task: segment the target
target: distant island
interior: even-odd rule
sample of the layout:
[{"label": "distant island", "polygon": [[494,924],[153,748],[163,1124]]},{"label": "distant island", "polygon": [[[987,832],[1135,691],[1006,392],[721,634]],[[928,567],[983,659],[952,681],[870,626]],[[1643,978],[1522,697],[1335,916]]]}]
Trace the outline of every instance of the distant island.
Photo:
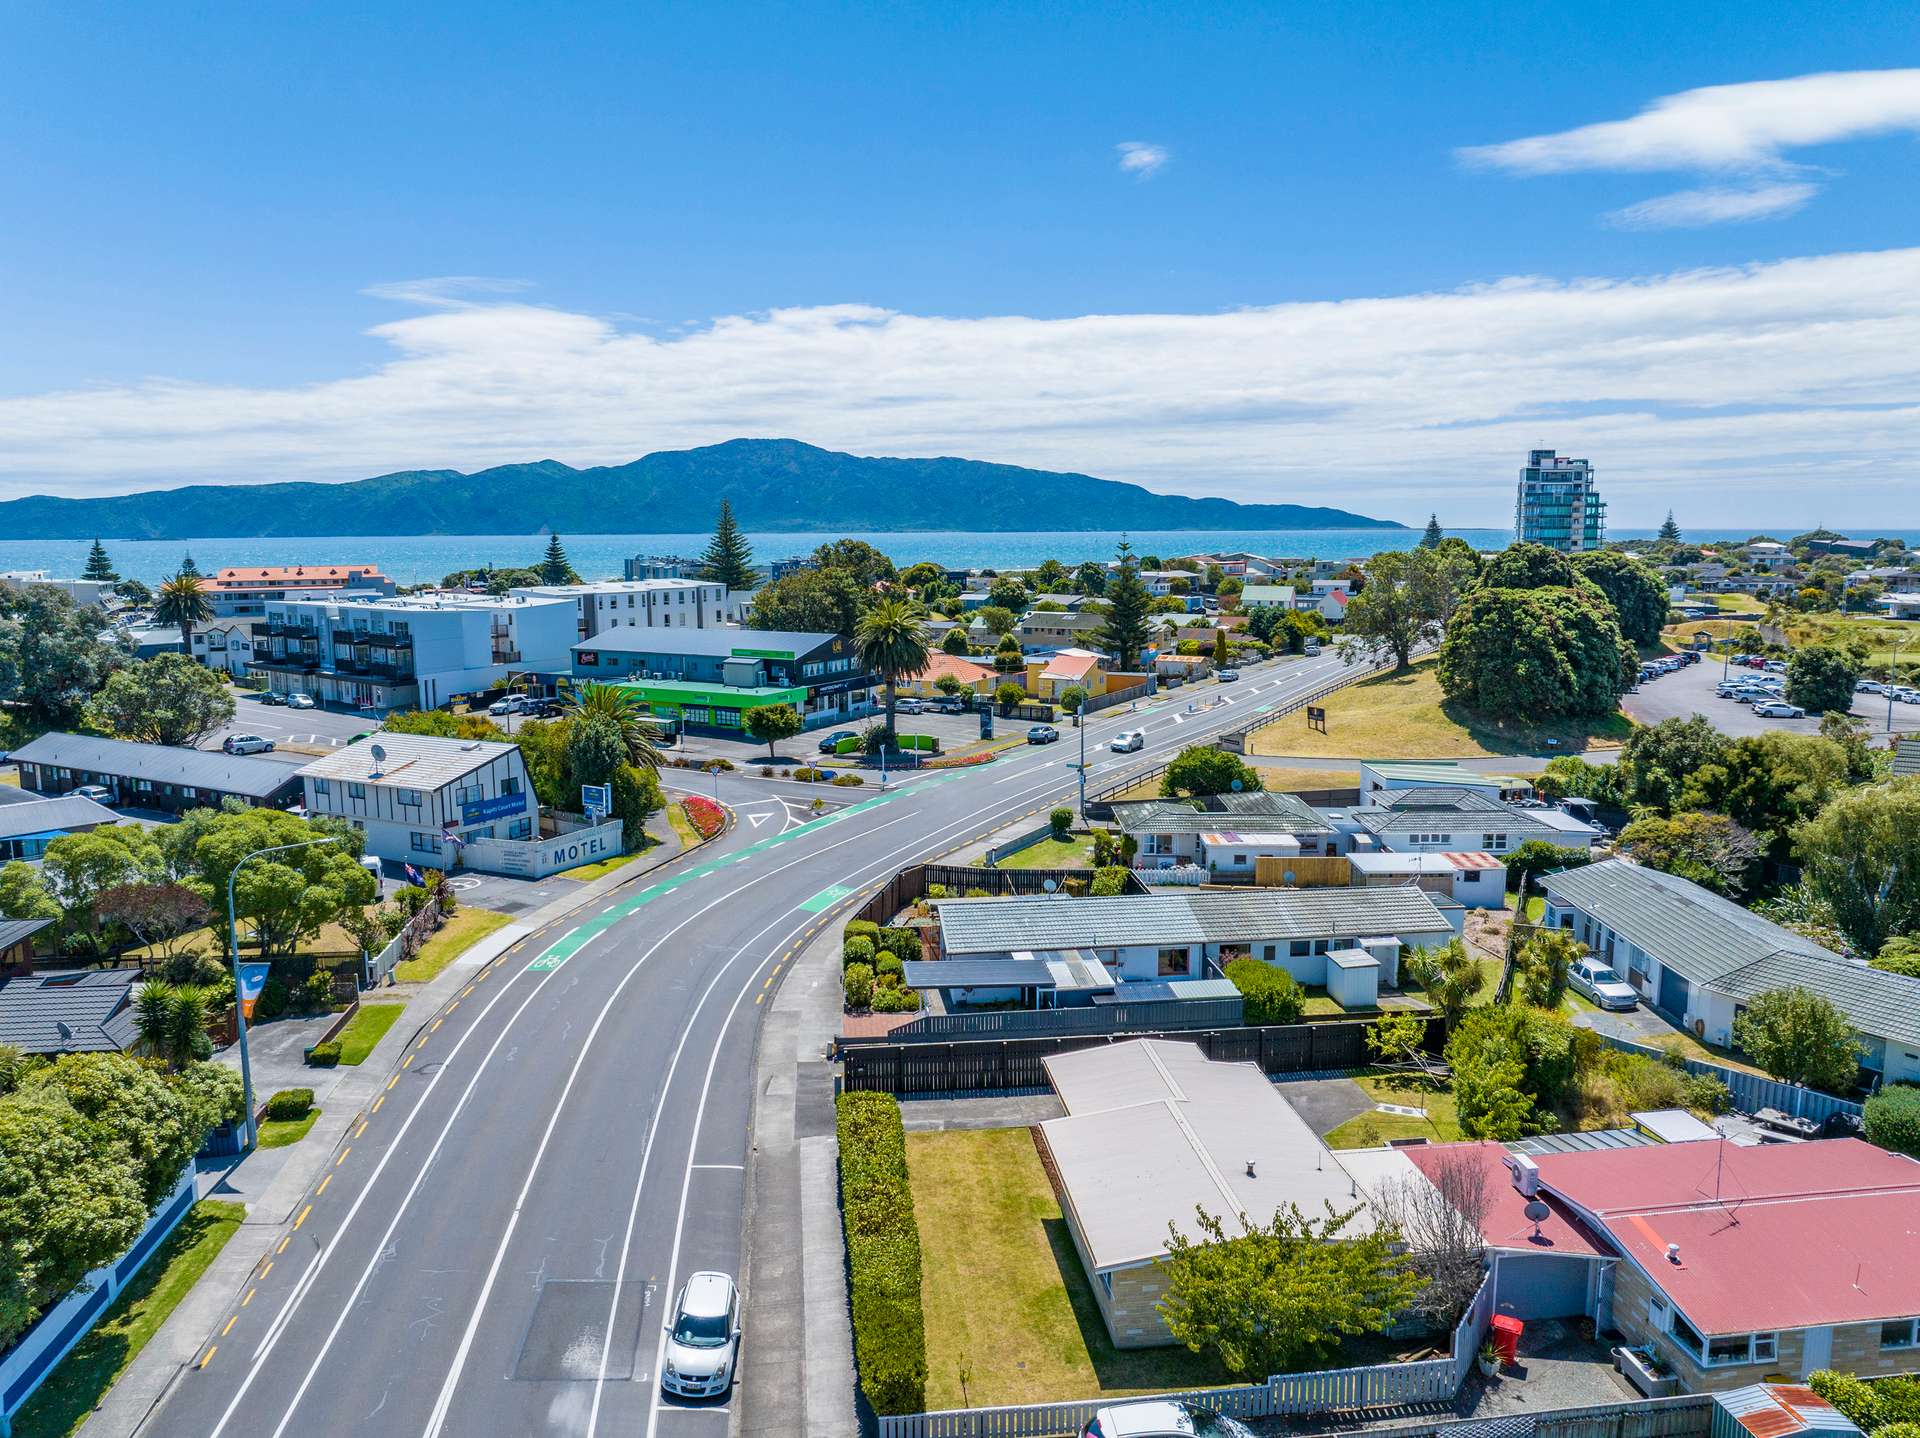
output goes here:
[{"label": "distant island", "polygon": [[689,450],[657,452],[623,465],[578,469],[553,460],[499,466],[467,475],[453,470],[405,471],[350,482],[205,485],[90,499],[37,496],[0,503],[0,535],[18,540],[509,534],[551,530],[565,534],[698,532],[710,528],[719,499],[728,498],[742,527],[750,531],[907,530],[1039,531],[1146,530],[1404,529],[1403,525],[1332,508],[1161,495],[1132,484],[965,459],[860,457],[785,439],[739,439]]}]

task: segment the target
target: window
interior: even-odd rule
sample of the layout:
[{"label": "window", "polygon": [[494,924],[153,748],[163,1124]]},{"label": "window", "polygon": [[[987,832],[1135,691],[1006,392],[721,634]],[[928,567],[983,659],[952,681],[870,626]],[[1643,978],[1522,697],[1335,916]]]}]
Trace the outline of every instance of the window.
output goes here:
[{"label": "window", "polygon": [[1268,962],[1273,962],[1276,958],[1276,946],[1272,944],[1268,944],[1264,946],[1264,959]]},{"label": "window", "polygon": [[1502,852],[1508,847],[1509,836],[1503,833],[1484,833],[1482,848],[1490,852]]},{"label": "window", "polygon": [[723,708],[716,708],[715,713],[715,722],[717,726],[736,728],[741,726],[741,716],[738,710]]},{"label": "window", "polygon": [[349,798],[358,801],[364,801],[366,797],[366,786],[362,783],[349,783],[347,787]]},{"label": "window", "polygon": [[532,837],[532,822],[530,818],[523,817],[512,822],[509,826],[508,838],[512,840],[525,840]]},{"label": "window", "polygon": [[1697,1358],[1703,1352],[1703,1345],[1700,1335],[1682,1315],[1676,1311],[1671,1316],[1669,1331],[1680,1344]]},{"label": "window", "polygon": [[328,798],[331,792],[330,780],[322,778],[315,780],[315,793],[317,798]]},{"label": "window", "polygon": [[1882,1323],[1881,1329],[1880,1346],[1884,1349],[1910,1348],[1916,1345],[1916,1320],[1909,1318]]},{"label": "window", "polygon": [[1180,947],[1159,949],[1157,955],[1157,967],[1156,972],[1158,977],[1184,976],[1188,972],[1189,962],[1187,949]]},{"label": "window", "polygon": [[437,854],[440,850],[440,842],[437,836],[419,831],[413,831],[410,835],[410,846],[413,852]]},{"label": "window", "polygon": [[1304,940],[1295,940],[1290,942],[1289,949],[1290,957],[1301,957],[1308,956],[1312,951],[1311,942]]},{"label": "window", "polygon": [[396,791],[397,802],[402,806],[411,807],[419,807],[421,803],[421,795],[418,790],[402,788]]},{"label": "window", "polygon": [[519,794],[521,790],[521,780],[516,776],[503,779],[500,784],[500,793],[504,796]]},{"label": "window", "polygon": [[1482,871],[1475,869],[1456,871],[1455,880],[1457,884],[1471,884],[1478,883],[1482,876]]}]

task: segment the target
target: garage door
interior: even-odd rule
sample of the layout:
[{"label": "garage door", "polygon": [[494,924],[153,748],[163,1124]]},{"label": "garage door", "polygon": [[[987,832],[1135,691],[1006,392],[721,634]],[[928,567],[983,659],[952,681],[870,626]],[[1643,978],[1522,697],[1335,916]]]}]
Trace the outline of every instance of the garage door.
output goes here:
[{"label": "garage door", "polygon": [[1580,1316],[1586,1312],[1588,1274],[1592,1265],[1588,1260],[1555,1255],[1503,1254],[1500,1259],[1496,1306],[1499,1312],[1526,1320]]}]

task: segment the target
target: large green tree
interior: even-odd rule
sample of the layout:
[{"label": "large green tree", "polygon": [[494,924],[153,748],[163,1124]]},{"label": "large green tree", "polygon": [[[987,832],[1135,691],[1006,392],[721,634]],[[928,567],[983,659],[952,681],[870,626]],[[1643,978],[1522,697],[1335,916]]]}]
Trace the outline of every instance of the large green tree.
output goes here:
[{"label": "large green tree", "polygon": [[1830,907],[1835,921],[1861,954],[1881,954],[1887,942],[1900,935],[1920,934],[1920,777],[1910,776],[1840,794],[1794,832],[1793,843],[1807,887]]},{"label": "large green tree", "polygon": [[870,591],[877,586],[893,584],[897,577],[895,566],[888,555],[871,544],[861,540],[845,538],[817,546],[809,561],[819,570],[835,570],[847,575],[859,586]]},{"label": "large green tree", "polygon": [[750,626],[757,629],[814,632],[851,635],[860,616],[876,596],[870,587],[863,586],[855,575],[844,568],[800,569],[764,586],[756,593],[749,615]]},{"label": "large green tree", "polygon": [[1659,529],[1657,537],[1660,542],[1668,544],[1679,544],[1682,537],[1680,529],[1675,519],[1673,511],[1669,510],[1665,519]]},{"label": "large green tree", "polygon": [[1857,1076],[1860,1045],[1847,1018],[1830,1000],[1803,987],[1788,987],[1759,993],[1734,1018],[1733,1035],[1736,1046],[1773,1078],[1838,1094],[1849,1093]]},{"label": "large green tree", "polygon": [[0,585],[0,703],[18,704],[39,727],[73,728],[85,704],[114,671],[132,660],[132,646],[126,638],[103,638],[107,620],[99,606],[79,606],[63,592],[49,585],[28,584],[16,589]]},{"label": "large green tree", "polygon": [[1631,643],[1652,645],[1658,641],[1668,613],[1667,584],[1654,569],[1631,555],[1616,549],[1597,549],[1571,555],[1573,571],[1598,586],[1613,606],[1622,633]]},{"label": "large green tree", "polygon": [[[224,921],[228,880],[246,854],[257,850],[329,837],[335,842],[272,854],[246,862],[235,883],[235,909],[243,931],[253,934],[263,958],[292,955],[328,923],[376,898],[376,882],[359,861],[365,838],[348,824],[325,821],[311,822],[281,811],[255,808],[236,811],[195,811],[169,835],[169,855],[176,872],[207,901]],[[227,927],[219,921],[214,928],[224,948]]]},{"label": "large green tree", "polygon": [[888,597],[873,605],[860,619],[853,635],[862,664],[883,681],[885,688],[885,740],[891,747],[895,733],[897,687],[902,681],[925,670],[929,657],[925,626],[926,614],[914,600]]},{"label": "large green tree", "polygon": [[[627,686],[590,682],[576,686],[566,712],[570,723],[593,717],[604,719],[618,734],[625,760],[646,769],[657,770],[663,759],[658,744],[659,731],[642,703]],[[581,783],[605,783],[605,779],[593,780],[582,778]]]},{"label": "large green tree", "polygon": [[744,727],[749,736],[768,745],[770,760],[774,758],[776,746],[782,741],[793,738],[802,732],[804,721],[792,704],[758,706],[747,711],[744,718]]},{"label": "large green tree", "polygon": [[1436,513],[1432,513],[1426,526],[1419,547],[1430,549],[1438,546],[1444,537],[1444,532],[1438,522]]},{"label": "large green tree", "polygon": [[1375,555],[1366,568],[1366,583],[1349,601],[1343,623],[1341,653],[1350,664],[1363,658],[1377,662],[1390,656],[1398,668],[1406,668],[1414,651],[1439,636],[1443,622],[1442,602],[1435,583],[1442,561],[1440,548],[1406,551],[1386,551]]},{"label": "large green tree", "polygon": [[190,656],[192,652],[191,640],[195,627],[213,619],[213,611],[203,580],[183,572],[163,582],[157,594],[155,616],[159,624],[176,626],[181,634],[183,653]]},{"label": "large green tree", "polygon": [[1537,543],[1525,542],[1514,544],[1491,556],[1484,565],[1480,581],[1489,588],[1535,589],[1546,587],[1572,587],[1577,583],[1578,575],[1568,554]]},{"label": "large green tree", "polygon": [[107,946],[96,903],[105,892],[123,884],[155,881],[165,874],[165,856],[149,830],[139,825],[116,824],[89,831],[61,835],[47,845],[41,869],[48,892],[62,910],[64,943],[80,952],[98,954]]},{"label": "large green tree", "polygon": [[1031,595],[1025,585],[1010,576],[1001,576],[994,579],[987,591],[987,601],[989,605],[1007,609],[1017,614],[1026,611]]},{"label": "large green tree", "polygon": [[1616,767],[1624,779],[1624,798],[1632,804],[1669,812],[1679,804],[1687,779],[1708,765],[1723,759],[1728,741],[1705,716],[1696,714],[1686,719],[1672,718],[1650,725],[1636,727],[1629,736]]},{"label": "large green tree", "polygon": [[605,714],[591,713],[568,720],[567,753],[571,774],[576,784],[598,786],[610,784],[617,769],[629,761],[627,751],[618,723]]},{"label": "large green tree", "polygon": [[726,585],[731,590],[747,590],[754,587],[755,574],[752,563],[751,545],[739,528],[728,500],[721,498],[715,531],[704,555],[702,573],[706,579]]},{"label": "large green tree", "polygon": [[1257,1380],[1332,1356],[1344,1339],[1383,1331],[1417,1298],[1424,1281],[1399,1251],[1398,1234],[1385,1224],[1364,1232],[1350,1231],[1360,1207],[1311,1219],[1290,1204],[1263,1221],[1242,1215],[1236,1235],[1203,1209],[1197,1209],[1190,1233],[1170,1223],[1166,1258],[1155,1265],[1167,1284],[1158,1308],[1174,1338],[1194,1352],[1213,1354],[1231,1374]]},{"label": "large green tree", "polygon": [[1468,1137],[1510,1140],[1538,1130],[1552,1120],[1551,1110],[1571,1097],[1575,1076],[1575,1032],[1564,1016],[1524,1004],[1501,1004],[1469,1011],[1447,1043],[1446,1058],[1455,1075],[1455,1097],[1462,1130]]},{"label": "large green tree", "polygon": [[1442,945],[1409,951],[1402,962],[1408,977],[1423,990],[1434,1009],[1443,1018],[1443,1026],[1449,1034],[1457,1028],[1469,1006],[1485,987],[1485,973],[1468,951],[1462,939],[1455,937]]},{"label": "large green tree", "polygon": [[89,581],[114,583],[121,578],[113,567],[110,557],[98,537],[93,540],[81,577]]},{"label": "large green tree", "polygon": [[1237,755],[1208,744],[1194,744],[1183,748],[1169,764],[1162,777],[1161,795],[1174,798],[1202,797],[1232,792],[1257,792],[1264,787],[1259,771],[1244,763]]},{"label": "large green tree", "polygon": [[1847,713],[1854,702],[1854,687],[1863,664],[1863,655],[1851,645],[1809,644],[1794,650],[1788,662],[1786,699],[1814,714]]},{"label": "large green tree", "polygon": [[576,583],[580,578],[570,563],[560,537],[557,533],[552,533],[539,566],[542,583],[550,585]]},{"label": "large green tree", "polygon": [[1081,563],[1074,572],[1073,585],[1076,592],[1091,596],[1099,596],[1104,594],[1108,577],[1106,568],[1097,562],[1089,560]]},{"label": "large green tree", "polygon": [[1764,848],[1753,834],[1726,815],[1684,810],[1669,817],[1648,813],[1628,824],[1620,836],[1620,849],[1641,865],[1675,875],[1732,898],[1746,891],[1755,866],[1764,855]]},{"label": "large green tree", "polygon": [[1613,712],[1636,661],[1604,599],[1566,588],[1522,589],[1483,586],[1470,593],[1449,624],[1441,644],[1438,677],[1445,694],[1479,713],[1530,722],[1572,717],[1594,717]]},{"label": "large green tree", "polygon": [[1698,768],[1683,783],[1681,806],[1726,814],[1752,832],[1771,836],[1770,848],[1777,858],[1787,855],[1792,827],[1816,815],[1847,782],[1846,754],[1838,745],[1823,738],[1773,731],[1762,735],[1742,737],[1728,742],[1717,759]]},{"label": "large green tree", "polygon": [[1149,617],[1151,596],[1140,576],[1140,567],[1128,542],[1123,538],[1116,547],[1118,566],[1109,579],[1103,595],[1107,610],[1098,643],[1108,653],[1117,672],[1134,672],[1150,636]]},{"label": "large green tree", "polygon": [[163,654],[115,672],[84,708],[88,726],[107,736],[143,743],[193,747],[233,720],[236,704],[226,680],[186,654]]},{"label": "large green tree", "polygon": [[615,769],[611,782],[612,794],[611,816],[623,822],[622,848],[627,852],[637,852],[646,841],[646,825],[651,816],[663,807],[664,797],[657,771],[625,762]]}]

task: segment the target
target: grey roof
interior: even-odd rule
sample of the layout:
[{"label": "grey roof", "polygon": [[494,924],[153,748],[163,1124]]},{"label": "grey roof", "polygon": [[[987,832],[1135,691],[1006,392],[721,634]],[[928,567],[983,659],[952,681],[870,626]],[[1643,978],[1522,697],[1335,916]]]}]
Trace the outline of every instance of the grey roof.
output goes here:
[{"label": "grey roof", "polygon": [[1447,921],[1428,895],[1413,886],[1388,888],[1260,889],[1088,898],[1045,896],[936,901],[933,907],[947,954],[984,954],[1088,948],[1435,934],[1451,931]]},{"label": "grey roof", "polygon": [[46,798],[29,795],[29,802],[0,804],[0,839],[15,839],[38,834],[75,831],[117,822],[119,815],[90,799],[75,795]]},{"label": "grey roof", "polygon": [[1457,827],[1463,823],[1515,836],[1550,838],[1557,841],[1596,831],[1576,821],[1571,835],[1563,815],[1562,822],[1551,822],[1539,816],[1549,811],[1532,811],[1506,804],[1469,790],[1418,788],[1391,792],[1393,803],[1350,809],[1354,821],[1374,834],[1417,832],[1441,827]]},{"label": "grey roof", "polygon": [[1255,817],[1261,819],[1263,829],[1332,832],[1330,819],[1293,793],[1262,791],[1251,793],[1228,793],[1217,796],[1217,802],[1225,812],[1244,818]]},{"label": "grey roof", "polygon": [[[342,747],[298,770],[304,776],[421,790],[436,790],[515,752],[517,746],[511,743],[381,731],[368,740]],[[383,757],[376,762],[372,752],[378,746]]]},{"label": "grey roof", "polygon": [[1634,1148],[1654,1146],[1660,1141],[1636,1128],[1612,1129],[1543,1135],[1514,1141],[1506,1146],[1514,1151],[1534,1156],[1573,1152],[1589,1152],[1610,1149]]},{"label": "grey roof", "polygon": [[30,937],[57,921],[47,918],[20,920],[0,919],[0,953],[5,951],[21,941]]},{"label": "grey roof", "polygon": [[134,1042],[137,1030],[130,991],[138,975],[129,969],[38,973],[0,983],[0,1041],[28,1053],[112,1052],[125,1049]]},{"label": "grey roof", "polygon": [[609,630],[570,646],[575,650],[680,655],[724,658],[732,655],[736,649],[791,652],[796,658],[840,636],[824,632],[754,630],[720,626],[680,629],[634,627]]},{"label": "grey roof", "polygon": [[1711,983],[1711,988],[1744,1004],[1767,990],[1802,986],[1827,999],[1840,1009],[1858,1033],[1920,1047],[1920,978],[1872,968],[1863,963],[1799,953],[1777,953],[1723,975]]},{"label": "grey roof", "polygon": [[1801,954],[1836,963],[1844,961],[1827,949],[1689,881],[1622,860],[1616,859],[1546,875],[1544,881],[1549,901],[1587,913],[1691,983],[1711,984],[1738,969],[1779,953]]},{"label": "grey roof", "polygon": [[[1386,809],[1485,813],[1503,811],[1508,806],[1475,790],[1437,786],[1417,786],[1398,790],[1381,791],[1375,795],[1374,806]],[[1489,776],[1480,781],[1487,783],[1495,782]]]},{"label": "grey roof", "polygon": [[286,763],[220,752],[136,743],[93,736],[57,732],[42,735],[10,755],[17,762],[58,766],[112,776],[192,787],[265,799],[298,780],[298,767]]},{"label": "grey roof", "polygon": [[1892,771],[1895,776],[1920,775],[1920,738],[1897,740],[1894,747]]},{"label": "grey roof", "polygon": [[932,989],[978,987],[1029,987],[1053,989],[1056,982],[1050,966],[1041,959],[959,959],[906,961],[902,966],[904,986],[914,989]]},{"label": "grey roof", "polygon": [[1329,818],[1292,794],[1262,792],[1218,795],[1219,810],[1196,809],[1190,801],[1157,799],[1115,802],[1111,807],[1118,826],[1127,833],[1180,834],[1223,828],[1223,817],[1260,820],[1261,832],[1311,833],[1330,834],[1333,828]]},{"label": "grey roof", "polygon": [[1218,821],[1186,801],[1152,799],[1135,801],[1118,801],[1112,804],[1113,818],[1122,831],[1133,834],[1171,834],[1196,833]]}]

